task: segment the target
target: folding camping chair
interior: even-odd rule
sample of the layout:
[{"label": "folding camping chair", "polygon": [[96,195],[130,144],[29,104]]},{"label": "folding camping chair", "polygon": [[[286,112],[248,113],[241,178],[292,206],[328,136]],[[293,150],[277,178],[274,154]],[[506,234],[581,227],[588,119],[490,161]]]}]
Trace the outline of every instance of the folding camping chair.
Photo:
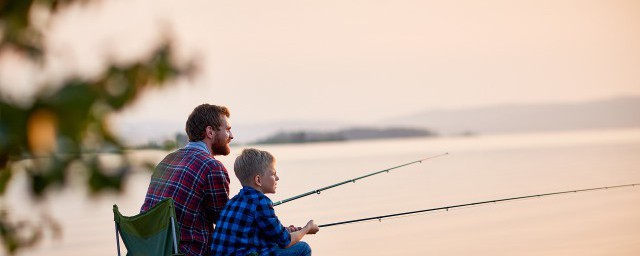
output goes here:
[{"label": "folding camping chair", "polygon": [[114,218],[115,224],[118,256],[121,256],[120,251],[119,235],[121,237],[127,250],[127,256],[176,256],[181,255],[178,250],[178,242],[180,239],[180,234],[176,231],[178,225],[176,221],[173,200],[170,198],[166,198],[150,209],[146,212],[131,217],[123,216],[119,211],[117,205],[113,205]]}]

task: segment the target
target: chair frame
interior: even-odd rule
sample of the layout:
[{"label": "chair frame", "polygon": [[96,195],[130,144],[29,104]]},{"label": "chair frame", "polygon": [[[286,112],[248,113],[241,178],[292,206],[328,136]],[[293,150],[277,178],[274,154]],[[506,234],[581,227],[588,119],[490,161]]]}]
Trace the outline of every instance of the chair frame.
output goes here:
[{"label": "chair frame", "polygon": [[[170,220],[172,233],[173,243],[174,254],[176,255],[180,255],[178,249],[178,243],[176,235],[175,222],[174,223],[175,220],[173,216],[170,216]],[[121,256],[120,242],[119,235],[120,237],[120,232],[118,222],[114,221],[115,223],[115,229],[116,241],[118,256]]]}]

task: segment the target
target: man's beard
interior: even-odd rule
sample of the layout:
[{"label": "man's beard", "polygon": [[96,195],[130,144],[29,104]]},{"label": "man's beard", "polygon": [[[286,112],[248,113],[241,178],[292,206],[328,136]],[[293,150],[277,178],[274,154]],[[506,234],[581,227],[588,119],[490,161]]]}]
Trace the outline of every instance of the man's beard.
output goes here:
[{"label": "man's beard", "polygon": [[228,144],[229,141],[225,140],[216,140],[216,143],[213,143],[212,147],[211,147],[213,155],[222,155],[226,156],[226,155],[230,154],[230,148]]}]

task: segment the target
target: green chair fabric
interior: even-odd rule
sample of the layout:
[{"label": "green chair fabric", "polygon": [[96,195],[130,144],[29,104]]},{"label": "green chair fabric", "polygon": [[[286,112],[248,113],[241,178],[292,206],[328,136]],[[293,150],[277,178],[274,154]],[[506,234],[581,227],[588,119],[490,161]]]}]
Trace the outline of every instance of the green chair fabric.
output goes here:
[{"label": "green chair fabric", "polygon": [[127,250],[127,256],[179,256],[178,243],[180,239],[180,233],[175,231],[178,230],[178,223],[176,222],[174,205],[172,198],[166,198],[147,211],[134,216],[127,217],[122,215],[119,211],[117,205],[113,205],[114,218],[116,230],[116,238],[118,254],[120,256],[120,246],[118,234],[122,237],[123,242]]}]

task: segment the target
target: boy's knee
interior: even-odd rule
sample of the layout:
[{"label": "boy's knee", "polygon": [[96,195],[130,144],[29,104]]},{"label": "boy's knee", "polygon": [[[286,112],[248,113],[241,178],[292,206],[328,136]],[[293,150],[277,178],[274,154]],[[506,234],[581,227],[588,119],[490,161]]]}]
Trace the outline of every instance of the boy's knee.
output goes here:
[{"label": "boy's knee", "polygon": [[299,254],[302,255],[311,255],[312,251],[310,246],[305,242],[303,241],[301,241],[296,244],[299,248],[298,248],[301,253]]}]

